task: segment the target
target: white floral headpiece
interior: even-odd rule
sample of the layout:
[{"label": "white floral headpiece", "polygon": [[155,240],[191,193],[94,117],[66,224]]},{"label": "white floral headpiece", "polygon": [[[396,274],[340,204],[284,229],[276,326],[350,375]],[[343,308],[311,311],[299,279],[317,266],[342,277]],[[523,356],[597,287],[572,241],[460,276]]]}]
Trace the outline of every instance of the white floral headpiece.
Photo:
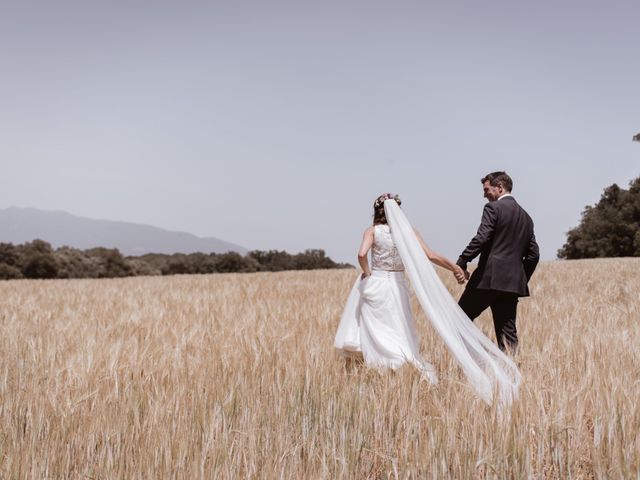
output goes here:
[{"label": "white floral headpiece", "polygon": [[388,193],[384,193],[377,198],[374,204],[374,208],[378,208],[382,206],[383,206],[385,200],[391,199],[395,200],[400,206],[401,202],[400,198],[398,194]]}]

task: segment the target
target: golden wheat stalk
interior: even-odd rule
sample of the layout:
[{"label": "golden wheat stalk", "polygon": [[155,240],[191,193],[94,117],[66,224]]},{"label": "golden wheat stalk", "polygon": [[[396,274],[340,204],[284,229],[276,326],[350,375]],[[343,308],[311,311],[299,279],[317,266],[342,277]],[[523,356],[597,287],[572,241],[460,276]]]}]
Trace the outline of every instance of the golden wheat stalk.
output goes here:
[{"label": "golden wheat stalk", "polygon": [[[640,411],[635,404],[640,395],[640,301],[640,258],[548,263],[541,265],[532,280],[533,297],[520,302],[518,327],[522,346],[517,358],[523,374],[523,387],[509,422],[502,422],[497,411],[477,399],[413,299],[423,355],[435,365],[442,380],[437,387],[428,386],[413,368],[405,368],[396,373],[358,368],[348,373],[332,348],[333,336],[355,271],[327,271],[132,278],[114,280],[0,281],[0,478],[637,478],[640,474]],[[476,321],[489,336],[494,335],[488,312]],[[462,289],[443,276],[456,298]]]}]

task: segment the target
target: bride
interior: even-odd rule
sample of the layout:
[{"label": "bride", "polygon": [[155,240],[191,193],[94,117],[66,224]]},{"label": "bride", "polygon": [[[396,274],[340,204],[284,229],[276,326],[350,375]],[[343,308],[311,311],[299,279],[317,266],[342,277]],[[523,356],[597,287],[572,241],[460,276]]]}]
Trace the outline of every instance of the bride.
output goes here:
[{"label": "bride", "polygon": [[[387,193],[380,196],[375,200],[373,226],[366,229],[358,254],[358,259],[363,272],[353,286],[339,324],[334,343],[338,352],[349,359],[361,356],[366,364],[371,367],[396,369],[407,363],[414,365],[431,383],[438,383],[434,367],[421,356],[405,278],[406,271],[418,299],[429,320],[481,398],[490,404],[497,390],[501,402],[510,403],[517,393],[521,376],[514,362],[502,352],[474,325],[459,307],[437,275],[431,262],[452,271],[459,283],[464,283],[464,273],[460,267],[430,249],[410,224],[399,206],[401,202],[399,196]],[[371,250],[371,269],[366,259]]]}]

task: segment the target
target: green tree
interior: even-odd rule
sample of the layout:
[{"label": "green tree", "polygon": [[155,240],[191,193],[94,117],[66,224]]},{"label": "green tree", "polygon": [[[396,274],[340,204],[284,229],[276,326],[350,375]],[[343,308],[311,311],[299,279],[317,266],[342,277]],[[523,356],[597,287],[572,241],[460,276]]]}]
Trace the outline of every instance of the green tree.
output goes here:
[{"label": "green tree", "polygon": [[54,252],[59,266],[58,278],[98,278],[101,271],[100,259],[90,256],[83,251],[72,247],[64,246],[59,248]]},{"label": "green tree", "polygon": [[49,243],[39,239],[36,239],[19,247],[19,263],[21,272],[26,278],[39,279],[57,278],[58,274],[59,266],[54,254],[52,247]]},{"label": "green tree", "polygon": [[231,273],[236,272],[245,273],[257,271],[259,266],[255,260],[248,256],[244,257],[235,252],[230,252],[217,255],[216,268],[216,272],[223,273]]},{"label": "green tree", "polygon": [[0,262],[15,267],[19,265],[20,258],[19,249],[11,243],[0,243]]},{"label": "green tree", "polygon": [[85,254],[95,259],[98,266],[98,272],[97,277],[101,278],[124,277],[132,275],[133,269],[127,261],[117,249],[110,249],[102,247],[97,247],[85,251]]},{"label": "green tree", "polygon": [[296,267],[296,269],[300,270],[323,269],[327,269],[336,268],[336,263],[325,255],[325,251],[321,249],[307,249],[304,253],[300,253],[294,256]]},{"label": "green tree", "polygon": [[162,275],[162,271],[153,264],[144,260],[140,257],[129,256],[125,258],[131,267],[133,276],[155,276]]},{"label": "green tree", "polygon": [[593,206],[587,206],[583,212],[580,224],[567,233],[567,241],[558,252],[558,257],[568,259],[604,257],[617,257],[640,256],[640,176],[630,183],[629,189],[623,189],[614,184],[606,188],[599,202]]},{"label": "green tree", "polygon": [[13,279],[18,279],[23,278],[23,275],[19,269],[12,265],[2,262],[0,262],[0,279],[4,280]]},{"label": "green tree", "polygon": [[22,274],[27,278],[36,279],[47,279],[56,278],[58,273],[58,265],[53,255],[51,255],[36,253],[27,260],[22,270]]},{"label": "green tree", "polygon": [[295,270],[296,268],[295,260],[292,255],[284,251],[271,250],[267,251],[262,251],[256,250],[248,253],[248,257],[254,259],[259,265],[259,271],[274,271]]},{"label": "green tree", "polygon": [[186,274],[191,273],[188,259],[187,255],[178,253],[172,255],[168,257],[167,261],[161,270],[163,275]]}]

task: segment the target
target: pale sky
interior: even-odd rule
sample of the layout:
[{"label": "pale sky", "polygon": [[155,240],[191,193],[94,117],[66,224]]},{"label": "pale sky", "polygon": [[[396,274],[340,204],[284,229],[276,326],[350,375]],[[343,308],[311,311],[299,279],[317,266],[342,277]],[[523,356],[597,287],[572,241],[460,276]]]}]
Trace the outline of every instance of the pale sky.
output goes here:
[{"label": "pale sky", "polygon": [[0,208],[17,206],[66,211],[87,217],[130,221],[224,239],[252,249],[283,249],[293,253],[309,248],[323,248],[334,260],[354,262],[363,230],[371,223],[372,203],[380,192],[400,193],[407,216],[431,246],[454,260],[476,232],[484,202],[479,178],[491,171],[505,169],[514,179],[514,195],[533,217],[543,259],[552,260],[586,205],[596,203],[605,187],[615,182],[623,187],[640,174],[640,144],[630,140],[640,129],[640,2],[393,1],[63,1],[0,1],[0,167]]}]

